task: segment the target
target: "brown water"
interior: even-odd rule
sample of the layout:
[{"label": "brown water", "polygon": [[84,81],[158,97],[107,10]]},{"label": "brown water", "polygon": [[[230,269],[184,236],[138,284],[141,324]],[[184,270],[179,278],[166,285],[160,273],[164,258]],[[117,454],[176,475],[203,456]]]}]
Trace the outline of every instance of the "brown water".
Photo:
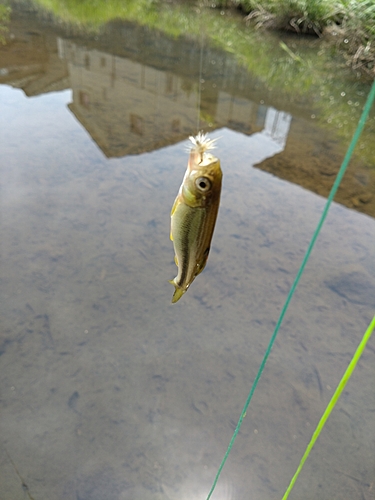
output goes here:
[{"label": "brown water", "polygon": [[[170,39],[127,23],[113,25],[111,37],[80,37],[27,16],[14,16],[11,27],[12,43],[0,49],[1,161],[1,312],[0,377],[1,385],[0,500],[32,499],[37,500],[205,500],[227,446],[285,300],[324,205],[324,196],[347,146],[310,121],[311,109],[296,115],[286,101],[279,110],[266,104],[269,94],[229,56],[205,45],[202,53],[204,73],[198,74],[201,51],[193,42]],[[371,207],[372,176],[358,156],[347,178],[342,204],[334,203],[289,309],[233,449],[212,499],[281,499],[313,431],[375,311],[375,223]],[[310,456],[290,499],[375,499],[375,343],[372,339]],[[221,160],[224,176],[221,207],[207,268],[177,305],[170,305],[173,288],[168,282],[176,273],[169,233],[169,212],[186,167],[186,137],[196,131],[200,89],[200,126],[219,139],[216,154]],[[276,165],[284,167],[286,181],[269,173]],[[297,158],[305,159],[298,170]]]}]

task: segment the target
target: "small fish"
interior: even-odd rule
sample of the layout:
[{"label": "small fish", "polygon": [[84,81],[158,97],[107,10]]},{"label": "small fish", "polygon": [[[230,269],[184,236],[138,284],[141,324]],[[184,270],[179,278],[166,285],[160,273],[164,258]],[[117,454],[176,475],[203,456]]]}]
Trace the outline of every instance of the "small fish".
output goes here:
[{"label": "small fish", "polygon": [[203,271],[208,257],[219,206],[222,180],[222,173],[219,159],[207,152],[214,147],[215,140],[209,140],[206,134],[198,133],[197,137],[189,137],[193,145],[190,151],[187,169],[171,212],[171,230],[170,237],[174,245],[176,266],[178,266],[178,275],[169,282],[175,286],[175,291],[171,302],[176,303],[187,290],[197,275]]}]

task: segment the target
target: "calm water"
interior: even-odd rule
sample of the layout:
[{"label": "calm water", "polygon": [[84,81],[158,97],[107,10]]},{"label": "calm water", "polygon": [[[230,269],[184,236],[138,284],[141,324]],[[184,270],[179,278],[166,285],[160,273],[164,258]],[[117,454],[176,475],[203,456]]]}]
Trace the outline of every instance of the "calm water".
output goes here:
[{"label": "calm water", "polygon": [[[0,49],[1,161],[1,302],[2,326],[0,350],[1,412],[0,476],[1,500],[192,500],[205,499],[227,446],[285,300],[324,205],[324,195],[331,185],[347,145],[309,119],[313,110],[289,106],[276,91],[272,96],[228,55],[193,41],[171,39],[128,23],[115,23],[109,36],[85,37],[45,24],[30,15],[14,15],[11,27],[12,43]],[[373,315],[375,302],[375,223],[371,198],[372,174],[359,156],[347,176],[340,204],[334,203],[289,309],[236,442],[212,498],[216,500],[281,499],[315,427]],[[375,499],[375,363],[375,343],[372,339],[304,468],[290,499]],[[173,288],[168,282],[176,273],[169,233],[170,209],[187,165],[187,136],[196,132],[199,107],[199,125],[219,139],[216,152],[224,172],[222,201],[208,266],[177,305],[170,305]]]}]

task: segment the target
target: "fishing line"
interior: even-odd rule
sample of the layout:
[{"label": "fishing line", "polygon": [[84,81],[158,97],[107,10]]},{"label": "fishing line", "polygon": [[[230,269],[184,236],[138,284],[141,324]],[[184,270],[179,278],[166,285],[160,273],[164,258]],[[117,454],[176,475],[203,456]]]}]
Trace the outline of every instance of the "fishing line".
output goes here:
[{"label": "fishing line", "polygon": [[216,486],[218,480],[238,433],[248,408],[254,392],[258,383],[274,343],[284,317],[292,297],[306,265],[319,233],[327,215],[328,211],[346,170],[354,150],[362,131],[374,100],[375,96],[375,79],[368,95],[368,96],[356,129],[338,173],[327,200],[320,219],[306,252],[301,265],[282,309],[280,315],[260,366],[243,409],[228,447],[214,480],[213,484],[207,498],[209,500]]},{"label": "fishing line", "polygon": [[200,51],[199,75],[198,90],[197,114],[197,133],[199,133],[200,129],[200,120],[201,98],[201,87],[202,83],[203,61],[203,30],[201,30]]},{"label": "fishing line", "polygon": [[316,428],[301,460],[296,472],[293,477],[282,499],[283,500],[287,499],[309,454],[321,432],[327,420],[338,400],[353,372],[358,362],[375,327],[375,316],[374,316],[367,329],[357,349],[354,354],[352,359],[337,387]]}]

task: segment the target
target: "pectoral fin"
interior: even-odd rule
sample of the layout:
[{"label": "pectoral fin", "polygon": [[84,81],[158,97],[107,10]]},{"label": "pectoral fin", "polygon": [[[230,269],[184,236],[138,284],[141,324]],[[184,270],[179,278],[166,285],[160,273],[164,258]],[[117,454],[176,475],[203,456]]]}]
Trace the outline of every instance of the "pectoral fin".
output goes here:
[{"label": "pectoral fin", "polygon": [[179,203],[179,196],[177,196],[172,207],[171,211],[171,215],[172,217]]}]

